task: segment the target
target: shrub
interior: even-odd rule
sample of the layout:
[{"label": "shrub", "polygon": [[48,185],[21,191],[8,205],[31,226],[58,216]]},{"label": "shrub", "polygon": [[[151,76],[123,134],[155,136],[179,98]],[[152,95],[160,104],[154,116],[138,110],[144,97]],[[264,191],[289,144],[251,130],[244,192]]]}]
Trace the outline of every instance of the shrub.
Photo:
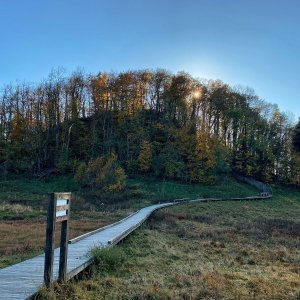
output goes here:
[{"label": "shrub", "polygon": [[112,154],[111,156],[107,157],[100,157],[96,159],[89,162],[88,165],[82,164],[79,166],[75,175],[75,179],[81,186],[86,187],[91,187],[100,189],[106,192],[118,192],[124,189],[126,184],[126,175],[124,169],[118,166],[116,154]]},{"label": "shrub", "polygon": [[124,169],[120,167],[118,167],[114,172],[112,180],[113,183],[104,188],[105,191],[112,192],[117,192],[123,190],[125,187],[126,179],[126,175]]},{"label": "shrub", "polygon": [[77,162],[75,159],[71,159],[67,157],[60,157],[57,163],[56,164],[56,168],[57,168],[59,173],[62,174],[74,173],[74,169],[75,171],[77,166]]},{"label": "shrub", "polygon": [[126,259],[126,255],[122,249],[117,247],[112,247],[114,248],[93,248],[91,252],[94,257],[94,260],[97,270],[100,274],[108,274],[112,272],[116,271],[122,266]]},{"label": "shrub", "polygon": [[88,169],[87,165],[85,163],[81,163],[78,167],[74,177],[75,181],[81,185],[83,187],[89,186]]}]

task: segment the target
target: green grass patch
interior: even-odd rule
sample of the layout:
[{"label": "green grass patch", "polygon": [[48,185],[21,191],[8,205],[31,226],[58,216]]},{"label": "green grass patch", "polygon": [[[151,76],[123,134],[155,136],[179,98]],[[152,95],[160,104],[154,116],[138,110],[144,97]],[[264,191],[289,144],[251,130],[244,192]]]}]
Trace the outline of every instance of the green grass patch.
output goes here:
[{"label": "green grass patch", "polygon": [[58,177],[53,177],[47,181],[41,181],[29,179],[23,179],[23,178],[5,181],[1,181],[0,188],[0,202],[11,203],[16,203],[20,204],[38,206],[43,207],[44,203],[47,198],[47,193],[61,191],[77,191],[80,189],[74,181],[72,176],[60,176]]},{"label": "green grass patch", "polygon": [[[19,216],[21,219],[45,216],[47,207],[48,198],[47,194],[51,192],[66,192],[70,191],[73,193],[72,206],[72,218],[80,218],[83,213],[86,217],[86,212],[125,210],[135,210],[150,204],[172,200],[176,198],[187,198],[192,199],[206,197],[218,197],[222,198],[240,196],[247,196],[259,193],[253,188],[226,177],[221,182],[214,186],[200,185],[189,185],[159,180],[152,178],[145,178],[127,179],[127,189],[120,193],[110,194],[88,189],[83,189],[78,186],[72,176],[61,176],[57,177],[52,177],[46,181],[41,181],[26,179],[17,179],[5,181],[1,181],[0,188],[0,205],[5,206],[5,209],[0,209],[0,219],[13,219],[14,210],[14,206],[9,207],[6,205],[20,205],[33,208],[35,212],[24,209]],[[18,219],[18,213],[14,217]]]},{"label": "green grass patch", "polygon": [[26,206],[21,204],[0,204],[0,220],[23,220],[24,218],[29,219],[34,219],[45,216],[45,212],[40,209],[34,209],[30,206]]},{"label": "green grass patch", "polygon": [[129,187],[133,187],[140,191],[145,198],[155,202],[172,200],[178,198],[186,198],[190,199],[214,197],[222,198],[239,197],[244,197],[258,194],[258,191],[254,188],[243,183],[238,182],[230,177],[224,177],[221,181],[214,185],[196,185],[182,184],[175,182],[160,180],[153,178],[145,178],[129,179],[128,182]]},{"label": "green grass patch", "polygon": [[94,263],[97,270],[99,274],[103,275],[107,275],[112,274],[117,271],[121,268],[126,259],[126,257],[125,253],[122,248],[118,247],[113,247],[115,248],[96,248],[92,249],[91,254],[93,255],[94,259]]}]

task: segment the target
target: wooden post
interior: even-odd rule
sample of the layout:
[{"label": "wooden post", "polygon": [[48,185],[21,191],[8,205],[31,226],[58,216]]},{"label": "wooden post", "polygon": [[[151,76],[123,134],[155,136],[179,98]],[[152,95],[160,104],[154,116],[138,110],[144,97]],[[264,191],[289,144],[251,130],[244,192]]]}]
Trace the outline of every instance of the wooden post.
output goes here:
[{"label": "wooden post", "polygon": [[61,233],[60,252],[59,270],[59,274],[58,279],[61,281],[66,281],[67,265],[68,244],[68,221],[70,214],[70,206],[71,196],[69,196],[68,203],[68,208],[67,213],[68,219],[63,221],[62,220],[61,229]]},{"label": "wooden post", "polygon": [[47,219],[46,239],[45,260],[44,277],[44,281],[46,286],[51,286],[53,281],[53,272],[54,250],[55,245],[54,241],[55,233],[55,222],[61,222],[61,232],[60,251],[59,268],[58,281],[66,281],[67,267],[68,238],[68,222],[70,213],[70,209],[71,193],[50,193],[49,196],[48,214]]},{"label": "wooden post", "polygon": [[53,271],[54,249],[54,242],[55,232],[56,210],[56,198],[53,192],[49,196],[48,214],[47,217],[46,238],[45,258],[44,273],[44,281],[46,286],[50,286],[52,284],[53,280]]}]

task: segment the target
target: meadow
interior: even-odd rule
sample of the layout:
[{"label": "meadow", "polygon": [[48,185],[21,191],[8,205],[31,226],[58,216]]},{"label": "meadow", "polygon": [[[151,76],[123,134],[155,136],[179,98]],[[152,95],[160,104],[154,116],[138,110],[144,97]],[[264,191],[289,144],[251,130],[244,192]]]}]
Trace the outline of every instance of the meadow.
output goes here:
[{"label": "meadow", "polygon": [[96,265],[80,280],[58,285],[51,291],[41,290],[40,298],[57,299],[279,299],[300,299],[300,192],[291,189],[274,187],[275,198],[262,201],[230,201],[226,202],[185,204],[156,212],[150,220],[118,246],[108,250],[93,250],[96,257]]},{"label": "meadow", "polygon": [[[120,244],[108,250],[93,250],[96,258],[95,264],[83,274],[65,284],[56,284],[52,290],[42,289],[36,299],[296,299],[300,298],[300,192],[295,189],[273,186],[274,198],[262,201],[232,201],[183,204],[156,212],[147,223]],[[142,177],[127,180],[127,189],[121,194],[110,195],[102,194],[96,191],[79,188],[71,177],[50,178],[47,182],[19,179],[3,181],[0,186],[0,266],[4,267],[33,256],[43,251],[47,201],[47,193],[55,191],[73,191],[70,233],[71,238],[120,219],[141,207],[154,203],[167,201],[177,198],[228,197],[256,195],[258,190],[229,178],[225,178],[214,186],[188,185]]]},{"label": "meadow", "polygon": [[[94,190],[80,188],[74,181],[72,176],[51,177],[46,181],[41,181],[17,178],[0,182],[0,268],[4,267],[41,253],[45,242],[45,230],[48,193],[53,192],[72,191],[72,200],[70,230],[69,238],[72,238],[121,219],[142,207],[155,203],[181,198],[192,198],[212,196],[222,197],[238,195],[248,195],[258,192],[245,185],[238,183],[228,177],[215,186],[187,185],[164,181],[159,181],[152,178],[136,178],[127,180],[127,187],[124,192],[115,194],[104,194]],[[59,227],[57,227],[56,242],[59,242]]]}]

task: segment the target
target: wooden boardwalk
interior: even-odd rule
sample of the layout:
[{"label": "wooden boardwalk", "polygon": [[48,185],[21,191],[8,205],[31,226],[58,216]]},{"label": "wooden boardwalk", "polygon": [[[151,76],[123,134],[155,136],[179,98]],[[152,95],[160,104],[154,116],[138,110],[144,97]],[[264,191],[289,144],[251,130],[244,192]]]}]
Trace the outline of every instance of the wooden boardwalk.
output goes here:
[{"label": "wooden boardwalk", "polygon": [[[190,200],[182,199],[176,200],[172,202],[154,205],[143,208],[130,216],[118,222],[71,240],[68,251],[68,261],[67,278],[71,278],[83,270],[92,263],[93,259],[90,255],[90,249],[97,247],[108,247],[117,243],[141,225],[155,210],[169,206],[191,202],[201,202],[231,200],[263,200],[271,197],[271,195],[266,196],[257,196],[241,198],[222,199],[218,198],[211,198]],[[44,254],[0,270],[0,300],[16,299],[25,299],[33,295],[43,286],[44,264]],[[55,251],[55,256],[53,270],[53,279],[57,281],[58,275],[59,253],[59,247]]]},{"label": "wooden boardwalk", "polygon": [[[88,235],[79,240],[74,243],[69,244],[68,255],[68,264],[67,275],[69,279],[74,276],[84,269],[92,262],[92,258],[89,253],[91,249],[98,246],[105,247],[115,244],[143,223],[154,210],[176,204],[176,202],[171,203],[167,203],[154,205],[142,209],[128,217],[110,226],[106,226],[106,228],[91,235]],[[33,258],[0,270],[0,299],[6,300],[15,299],[26,299],[34,294],[43,286],[44,264],[44,254],[42,254]],[[53,270],[54,281],[58,276],[59,248],[55,249],[55,256]]]}]

